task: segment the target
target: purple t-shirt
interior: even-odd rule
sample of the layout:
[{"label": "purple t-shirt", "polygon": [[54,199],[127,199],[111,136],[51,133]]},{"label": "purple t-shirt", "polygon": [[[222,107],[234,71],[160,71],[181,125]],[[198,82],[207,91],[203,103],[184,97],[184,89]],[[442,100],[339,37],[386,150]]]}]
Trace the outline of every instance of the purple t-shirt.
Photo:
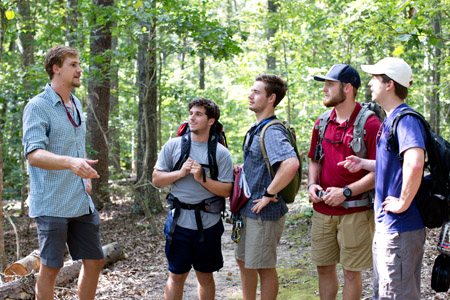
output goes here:
[{"label": "purple t-shirt", "polygon": [[[423,221],[414,200],[408,209],[402,213],[398,214],[390,212],[386,214],[381,204],[387,196],[400,197],[403,180],[402,165],[397,156],[392,150],[386,148],[387,139],[392,122],[396,115],[402,110],[407,109],[412,109],[406,104],[402,104],[395,109],[388,118],[385,119],[380,129],[379,135],[377,137],[377,146],[375,176],[375,187],[376,193],[374,207],[375,215],[375,219],[378,231],[393,233],[411,231],[420,229],[424,227]],[[424,127],[419,119],[410,115],[402,117],[397,128],[397,134],[400,154],[408,149],[418,147],[425,150],[426,139],[427,137]]]}]

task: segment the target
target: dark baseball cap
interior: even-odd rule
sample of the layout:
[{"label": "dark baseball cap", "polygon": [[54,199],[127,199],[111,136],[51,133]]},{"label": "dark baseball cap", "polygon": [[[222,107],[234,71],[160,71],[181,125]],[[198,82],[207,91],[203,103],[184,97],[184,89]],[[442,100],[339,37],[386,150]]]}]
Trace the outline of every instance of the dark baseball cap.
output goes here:
[{"label": "dark baseball cap", "polygon": [[332,81],[338,81],[352,84],[355,88],[359,88],[361,84],[359,73],[355,69],[349,65],[343,64],[334,64],[325,76],[317,75],[314,76],[314,80],[319,81],[323,81],[327,80]]}]

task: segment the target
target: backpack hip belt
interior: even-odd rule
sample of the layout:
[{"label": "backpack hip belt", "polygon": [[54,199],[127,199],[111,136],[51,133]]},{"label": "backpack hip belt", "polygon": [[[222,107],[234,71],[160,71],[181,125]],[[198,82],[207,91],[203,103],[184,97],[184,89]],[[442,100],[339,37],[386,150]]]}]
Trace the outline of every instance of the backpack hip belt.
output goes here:
[{"label": "backpack hip belt", "polygon": [[195,216],[200,242],[204,242],[204,231],[201,217],[200,212],[201,210],[209,213],[218,214],[225,210],[225,198],[219,196],[215,196],[202,201],[196,204],[191,204],[182,202],[176,197],[169,193],[166,198],[170,210],[175,208],[173,219],[168,236],[167,240],[169,244],[172,242],[173,236],[175,229],[181,210],[182,209],[191,210],[195,210]]},{"label": "backpack hip belt", "polygon": [[366,199],[356,200],[345,201],[339,205],[343,207],[346,208],[344,209],[359,207],[370,207],[372,203],[371,199],[369,198],[364,198]]}]

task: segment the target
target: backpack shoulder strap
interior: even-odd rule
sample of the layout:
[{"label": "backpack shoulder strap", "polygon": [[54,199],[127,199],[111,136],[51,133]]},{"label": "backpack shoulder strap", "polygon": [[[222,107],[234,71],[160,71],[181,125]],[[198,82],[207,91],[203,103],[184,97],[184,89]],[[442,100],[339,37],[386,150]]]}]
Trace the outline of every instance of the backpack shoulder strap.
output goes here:
[{"label": "backpack shoulder strap", "polygon": [[212,180],[217,180],[218,176],[218,169],[216,156],[218,143],[219,143],[220,135],[215,133],[213,133],[210,137],[208,141],[208,162]]},{"label": "backpack shoulder strap", "polygon": [[423,116],[419,113],[413,110],[409,109],[404,109],[398,113],[393,120],[389,130],[386,147],[387,149],[390,148],[393,152],[397,154],[398,159],[401,161],[403,160],[399,152],[399,147],[398,143],[397,130],[399,122],[404,116],[408,115],[412,115],[418,118],[422,123],[428,135],[429,135],[430,127],[428,123]]},{"label": "backpack shoulder strap", "polygon": [[273,119],[263,126],[259,138],[259,144],[262,155],[270,174],[272,179],[274,178],[275,174],[274,170],[270,164],[268,156],[265,145],[264,140],[265,133],[268,128],[269,127],[275,124],[280,124],[286,129],[287,122],[286,121],[282,121],[278,119]]},{"label": "backpack shoulder strap", "polygon": [[188,133],[181,136],[181,145],[180,156],[173,168],[172,171],[179,170],[180,170],[183,164],[189,157],[190,151],[191,137],[189,131]]},{"label": "backpack shoulder strap", "polygon": [[366,133],[365,126],[368,118],[376,114],[371,110],[370,110],[368,105],[366,105],[361,108],[353,124],[353,138],[349,145],[358,157],[364,158],[368,157],[367,149],[365,144],[364,137]]},{"label": "backpack shoulder strap", "polygon": [[318,143],[321,143],[324,136],[325,130],[328,123],[330,119],[330,117],[332,110],[327,110],[319,116],[319,124],[315,126],[315,129],[319,131],[319,134]]},{"label": "backpack shoulder strap", "polygon": [[327,110],[319,116],[319,123],[315,126],[314,130],[318,130],[318,136],[314,155],[314,159],[319,161],[323,159],[324,155],[323,153],[322,142],[326,129],[327,126],[329,122],[332,110]]}]

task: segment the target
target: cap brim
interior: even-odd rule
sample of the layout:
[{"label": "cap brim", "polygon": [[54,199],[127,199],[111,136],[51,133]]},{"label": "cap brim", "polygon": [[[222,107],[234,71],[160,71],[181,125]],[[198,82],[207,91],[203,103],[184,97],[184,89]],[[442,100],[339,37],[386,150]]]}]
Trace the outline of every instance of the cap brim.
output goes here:
[{"label": "cap brim", "polygon": [[385,71],[383,71],[375,65],[361,65],[361,69],[365,72],[369,74],[375,75],[384,74]]},{"label": "cap brim", "polygon": [[336,82],[340,80],[337,80],[337,79],[325,76],[323,76],[315,75],[314,78],[314,80],[319,81],[323,81],[327,80],[332,81],[336,81]]}]

